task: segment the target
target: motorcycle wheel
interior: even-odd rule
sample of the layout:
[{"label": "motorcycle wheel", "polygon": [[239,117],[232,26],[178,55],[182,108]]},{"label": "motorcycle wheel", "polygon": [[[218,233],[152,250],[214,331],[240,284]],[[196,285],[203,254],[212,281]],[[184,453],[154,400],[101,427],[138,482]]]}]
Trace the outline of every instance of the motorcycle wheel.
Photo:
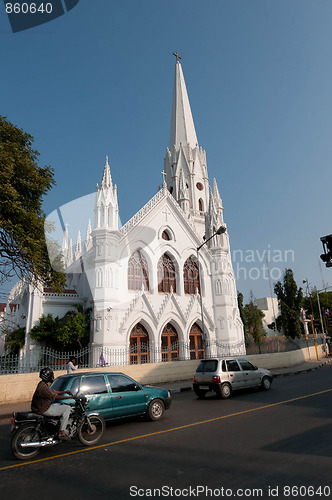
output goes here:
[{"label": "motorcycle wheel", "polygon": [[15,431],[11,439],[11,448],[12,452],[16,458],[23,460],[31,459],[38,455],[40,448],[30,447],[22,447],[21,445],[24,443],[34,442],[41,441],[41,433],[35,429],[35,425],[27,423],[21,426]]},{"label": "motorcycle wheel", "polygon": [[86,446],[90,446],[94,445],[99,442],[104,432],[105,428],[105,424],[104,420],[101,416],[95,415],[85,417],[87,418],[83,420],[78,429],[78,438],[81,443]]}]

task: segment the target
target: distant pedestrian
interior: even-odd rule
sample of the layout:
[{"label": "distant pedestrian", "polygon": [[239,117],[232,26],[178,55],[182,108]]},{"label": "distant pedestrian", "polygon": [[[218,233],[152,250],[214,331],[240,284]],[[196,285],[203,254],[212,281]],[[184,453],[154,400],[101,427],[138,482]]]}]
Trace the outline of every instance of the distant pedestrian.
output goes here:
[{"label": "distant pedestrian", "polygon": [[67,364],[67,374],[71,374],[75,373],[75,372],[78,368],[78,364],[76,362],[76,358],[74,357],[70,357],[69,360]]}]

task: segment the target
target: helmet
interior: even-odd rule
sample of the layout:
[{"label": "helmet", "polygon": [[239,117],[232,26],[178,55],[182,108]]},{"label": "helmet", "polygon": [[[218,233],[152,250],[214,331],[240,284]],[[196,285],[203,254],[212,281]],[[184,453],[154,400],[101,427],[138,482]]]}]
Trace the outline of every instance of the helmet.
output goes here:
[{"label": "helmet", "polygon": [[52,369],[48,367],[46,367],[41,369],[39,376],[43,381],[48,382],[52,382],[54,378],[54,374]]}]

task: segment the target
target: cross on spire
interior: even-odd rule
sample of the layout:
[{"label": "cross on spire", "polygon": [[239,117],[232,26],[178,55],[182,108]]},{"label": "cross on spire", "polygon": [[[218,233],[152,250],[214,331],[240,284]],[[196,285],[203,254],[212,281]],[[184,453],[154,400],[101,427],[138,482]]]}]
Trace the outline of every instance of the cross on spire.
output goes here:
[{"label": "cross on spire", "polygon": [[164,170],[161,172],[163,176],[163,185],[166,184],[165,177],[167,174]]},{"label": "cross on spire", "polygon": [[179,52],[174,52],[173,55],[176,56],[177,60],[178,63],[180,58],[181,60],[181,56],[177,53]]}]

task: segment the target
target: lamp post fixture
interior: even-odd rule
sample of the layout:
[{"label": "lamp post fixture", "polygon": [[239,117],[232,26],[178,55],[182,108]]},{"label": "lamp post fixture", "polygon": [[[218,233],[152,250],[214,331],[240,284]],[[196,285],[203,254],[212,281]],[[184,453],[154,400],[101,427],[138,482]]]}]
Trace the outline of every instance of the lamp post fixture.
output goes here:
[{"label": "lamp post fixture", "polygon": [[[201,314],[202,328],[202,335],[203,339],[204,345],[205,347],[207,343],[207,337],[205,333],[204,317],[203,308],[202,288],[201,283],[201,274],[199,271],[199,275],[200,297]],[[222,225],[218,229],[213,235],[206,240],[196,249],[197,253],[197,258],[198,272],[199,270],[199,253],[200,249],[214,237],[217,235],[220,235],[226,232],[226,226]]]}]

